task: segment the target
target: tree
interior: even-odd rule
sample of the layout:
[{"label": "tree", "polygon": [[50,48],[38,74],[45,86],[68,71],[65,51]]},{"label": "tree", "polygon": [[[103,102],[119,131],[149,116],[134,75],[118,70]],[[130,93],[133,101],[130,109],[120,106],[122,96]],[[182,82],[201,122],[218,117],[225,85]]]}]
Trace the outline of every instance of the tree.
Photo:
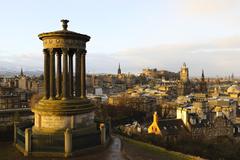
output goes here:
[{"label": "tree", "polygon": [[165,119],[169,117],[170,115],[171,117],[171,113],[176,112],[176,108],[177,104],[174,102],[169,102],[165,100],[161,100],[160,104],[157,106],[157,109],[158,115],[161,119]]}]

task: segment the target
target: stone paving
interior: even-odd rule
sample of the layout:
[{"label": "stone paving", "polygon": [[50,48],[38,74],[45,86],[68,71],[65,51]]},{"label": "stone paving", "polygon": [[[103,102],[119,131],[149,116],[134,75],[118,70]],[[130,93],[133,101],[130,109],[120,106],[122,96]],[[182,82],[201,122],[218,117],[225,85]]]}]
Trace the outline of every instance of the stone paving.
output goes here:
[{"label": "stone paving", "polygon": [[[114,136],[111,143],[107,149],[103,151],[89,155],[85,155],[78,157],[68,159],[70,160],[126,160],[126,159],[121,151],[121,140],[117,137]],[[23,156],[20,152],[16,150],[12,144],[13,143],[7,142],[0,142],[0,159],[3,160],[60,160],[64,159],[65,160],[65,158],[28,158]]]},{"label": "stone paving", "polygon": [[95,154],[86,156],[86,157],[75,158],[74,160],[76,159],[77,160],[126,160],[126,159],[121,151],[121,140],[117,137],[113,137],[112,143],[110,145],[106,150],[100,153]]}]

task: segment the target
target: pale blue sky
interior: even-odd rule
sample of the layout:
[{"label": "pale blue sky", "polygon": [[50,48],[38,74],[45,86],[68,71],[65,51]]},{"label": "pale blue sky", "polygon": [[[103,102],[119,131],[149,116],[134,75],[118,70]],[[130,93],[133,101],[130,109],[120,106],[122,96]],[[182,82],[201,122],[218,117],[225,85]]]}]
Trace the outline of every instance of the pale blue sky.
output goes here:
[{"label": "pale blue sky", "polygon": [[240,6],[239,1],[235,0],[130,0],[90,0],[86,1],[74,0],[63,1],[59,0],[43,0],[39,1],[29,0],[16,1],[10,0],[8,1],[2,1],[0,7],[0,17],[1,21],[0,34],[0,68],[18,69],[22,66],[26,70],[42,70],[42,44],[37,35],[42,32],[46,32],[61,29],[60,19],[70,19],[69,30],[87,34],[92,37],[87,46],[88,52],[87,58],[88,68],[88,72],[95,73],[112,72],[116,72],[118,63],[122,63],[122,68],[124,72],[140,72],[143,67],[155,67],[161,69],[168,69],[172,71],[178,71],[182,63],[185,61],[189,67],[192,76],[196,76],[201,74],[201,69],[204,68],[206,74],[210,76],[235,74],[240,75],[240,12]]}]

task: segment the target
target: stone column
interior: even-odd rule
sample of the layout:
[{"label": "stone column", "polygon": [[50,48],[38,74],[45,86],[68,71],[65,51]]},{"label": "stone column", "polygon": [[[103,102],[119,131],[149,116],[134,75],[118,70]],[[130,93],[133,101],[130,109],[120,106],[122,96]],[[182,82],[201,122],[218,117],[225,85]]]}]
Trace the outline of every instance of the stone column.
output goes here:
[{"label": "stone column", "polygon": [[69,96],[72,97],[73,95],[73,53],[71,52],[69,52]]},{"label": "stone column", "polygon": [[103,146],[106,142],[106,128],[104,123],[100,123],[101,139],[101,143]]},{"label": "stone column", "polygon": [[71,156],[72,152],[72,133],[70,129],[68,127],[64,133],[64,140],[65,144],[64,148],[65,152],[65,157],[67,157]]},{"label": "stone column", "polygon": [[14,144],[16,144],[17,140],[17,129],[19,122],[14,121]]},{"label": "stone column", "polygon": [[81,52],[81,82],[80,80],[81,86],[81,98],[86,98],[86,73],[85,58],[86,52],[85,50],[82,54]]},{"label": "stone column", "polygon": [[61,71],[62,73],[61,68],[61,52],[58,52],[57,55],[57,90],[56,88],[57,92],[57,97],[61,97],[62,93],[62,75]]},{"label": "stone column", "polygon": [[43,50],[44,54],[44,86],[45,92],[44,99],[48,99],[50,94],[49,89],[50,84],[49,77],[49,71],[50,67],[49,69],[50,57],[48,52],[47,49],[45,49]]},{"label": "stone column", "polygon": [[55,50],[51,49],[50,50],[50,98],[51,100],[55,99],[56,94],[56,90],[54,89],[56,89],[55,76]]},{"label": "stone column", "polygon": [[77,52],[75,54],[75,64],[76,62],[75,69],[75,95],[76,97],[80,97],[81,96],[80,87],[80,81],[81,65],[81,60],[80,53],[81,55],[81,50],[77,50]]},{"label": "stone column", "polygon": [[75,127],[75,115],[72,115],[71,118],[71,129],[74,129]]},{"label": "stone column", "polygon": [[68,49],[64,48],[63,50],[62,48],[63,60],[63,96],[62,100],[66,100],[68,97],[68,84],[67,86],[68,82],[68,75],[67,77],[68,73],[68,56],[67,58],[68,54]]},{"label": "stone column", "polygon": [[25,153],[23,154],[28,155],[29,152],[31,152],[31,138],[32,132],[30,128],[26,128],[25,131]]}]

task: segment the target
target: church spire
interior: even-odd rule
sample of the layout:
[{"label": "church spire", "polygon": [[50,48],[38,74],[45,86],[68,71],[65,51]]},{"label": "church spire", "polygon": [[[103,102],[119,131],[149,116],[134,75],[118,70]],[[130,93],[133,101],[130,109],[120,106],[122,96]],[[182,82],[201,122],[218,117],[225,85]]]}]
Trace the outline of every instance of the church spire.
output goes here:
[{"label": "church spire", "polygon": [[118,70],[118,74],[121,74],[121,69],[120,64],[119,62]]},{"label": "church spire", "polygon": [[21,68],[20,76],[21,76],[25,75],[23,73],[23,69]]},{"label": "church spire", "polygon": [[200,92],[203,93],[207,93],[207,89],[208,91],[207,86],[207,82],[205,82],[205,78],[204,71],[203,69],[202,72],[200,84]]},{"label": "church spire", "polygon": [[202,68],[202,73],[201,80],[204,81],[205,81],[204,70]]}]

